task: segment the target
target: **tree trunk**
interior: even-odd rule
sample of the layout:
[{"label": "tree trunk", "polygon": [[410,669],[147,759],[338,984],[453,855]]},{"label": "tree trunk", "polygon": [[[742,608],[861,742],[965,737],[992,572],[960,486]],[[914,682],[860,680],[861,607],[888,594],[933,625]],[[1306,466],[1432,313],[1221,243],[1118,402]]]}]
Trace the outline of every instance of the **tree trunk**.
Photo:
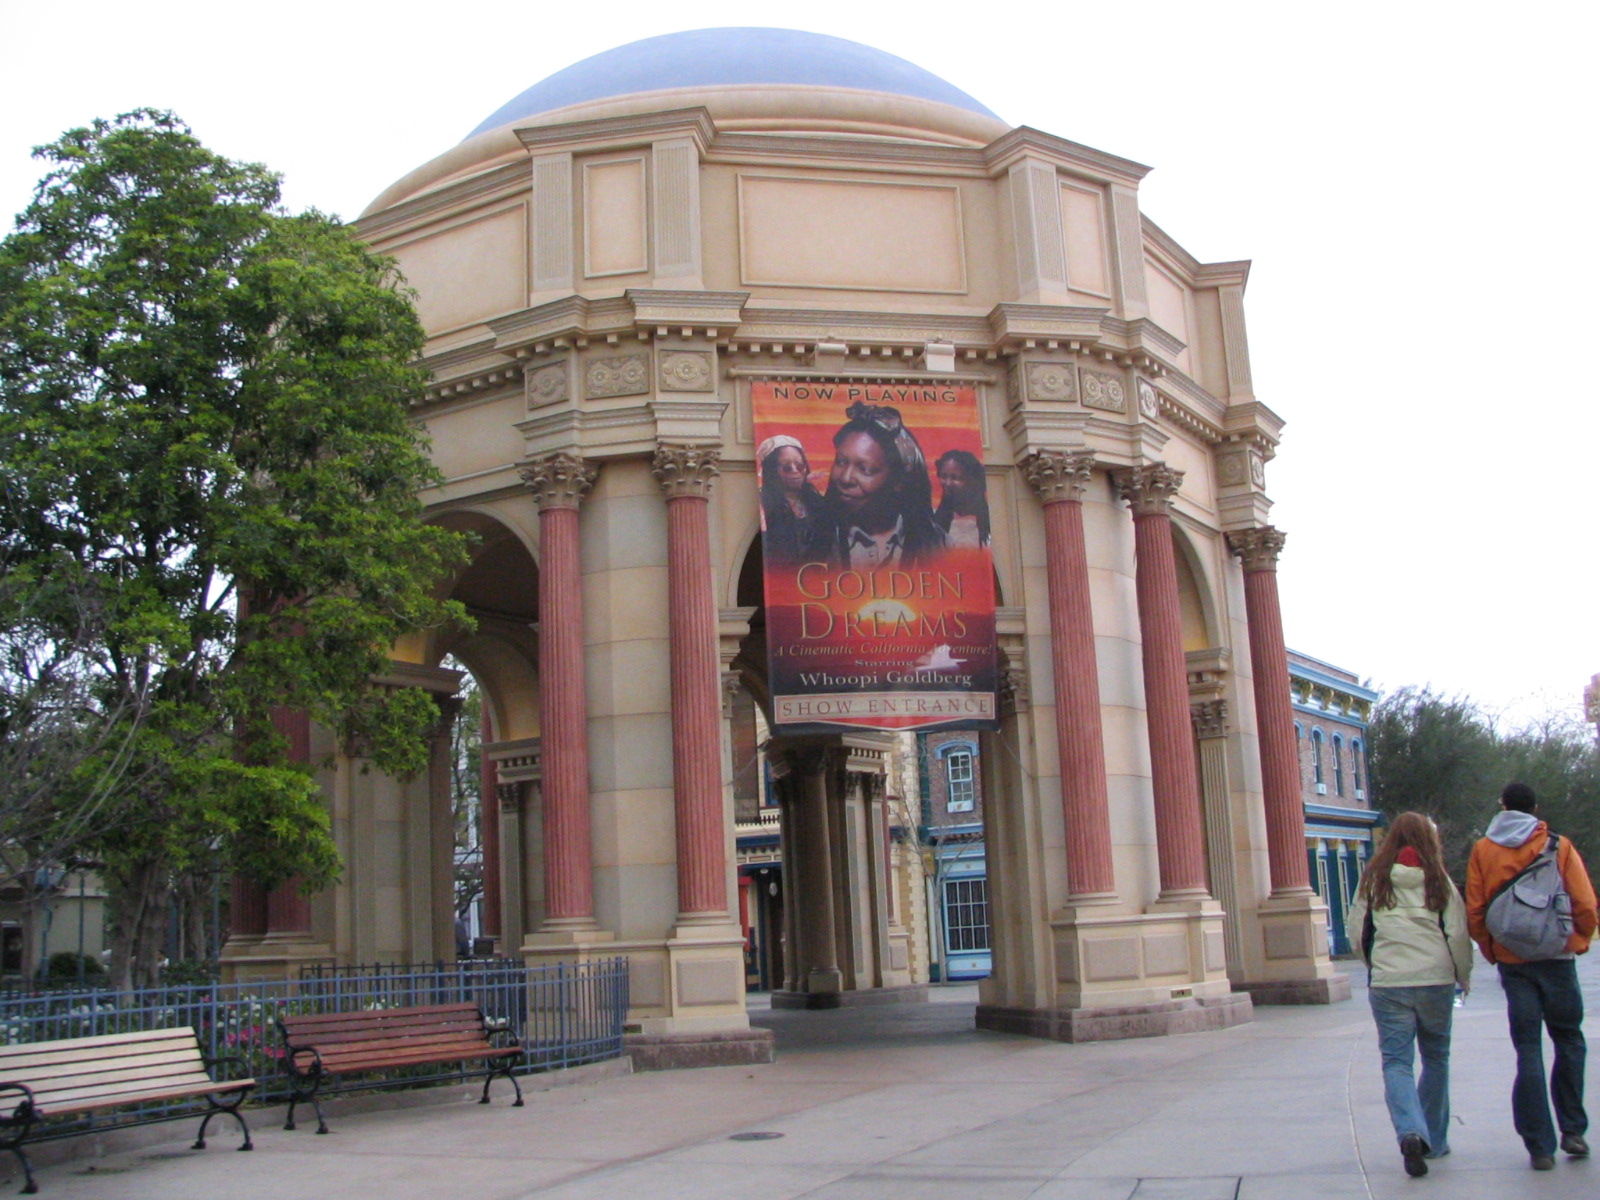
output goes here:
[{"label": "tree trunk", "polygon": [[114,986],[120,991],[153,986],[159,981],[162,944],[172,886],[165,862],[158,858],[145,858],[108,874],[108,897],[113,923],[111,975]]}]

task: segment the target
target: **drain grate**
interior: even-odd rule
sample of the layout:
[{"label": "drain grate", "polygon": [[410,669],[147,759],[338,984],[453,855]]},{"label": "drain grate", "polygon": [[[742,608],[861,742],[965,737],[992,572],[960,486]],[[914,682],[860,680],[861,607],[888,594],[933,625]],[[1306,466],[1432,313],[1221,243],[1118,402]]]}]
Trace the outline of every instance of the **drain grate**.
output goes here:
[{"label": "drain grate", "polygon": [[753,1132],[742,1132],[730,1136],[728,1140],[744,1142],[762,1141],[782,1138],[784,1133],[768,1131],[755,1131]]}]

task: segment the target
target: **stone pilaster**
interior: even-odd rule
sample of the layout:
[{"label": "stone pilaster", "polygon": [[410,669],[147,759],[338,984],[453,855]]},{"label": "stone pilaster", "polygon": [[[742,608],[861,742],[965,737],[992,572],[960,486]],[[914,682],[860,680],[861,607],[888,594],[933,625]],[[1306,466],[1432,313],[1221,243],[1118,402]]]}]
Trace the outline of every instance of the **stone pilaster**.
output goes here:
[{"label": "stone pilaster", "polygon": [[1183,480],[1183,473],[1158,462],[1116,474],[1120,494],[1129,501],[1135,521],[1137,606],[1139,614],[1162,900],[1208,895],[1197,776],[1190,723],[1187,671],[1182,642],[1180,607],[1170,516],[1171,505]]},{"label": "stone pilaster", "polygon": [[1052,660],[1056,697],[1055,710],[1070,903],[1115,899],[1105,759],[1082,502],[1094,465],[1093,455],[1036,452],[1021,463],[1021,470],[1042,501],[1045,527]]}]

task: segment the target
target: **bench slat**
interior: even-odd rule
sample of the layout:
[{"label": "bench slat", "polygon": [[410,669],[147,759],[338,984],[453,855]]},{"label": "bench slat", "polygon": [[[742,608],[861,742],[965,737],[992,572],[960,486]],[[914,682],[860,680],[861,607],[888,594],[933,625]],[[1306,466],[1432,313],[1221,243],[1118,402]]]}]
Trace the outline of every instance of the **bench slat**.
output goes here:
[{"label": "bench slat", "polygon": [[164,1100],[237,1091],[254,1084],[253,1080],[218,1085],[208,1081],[202,1086],[157,1088],[126,1092],[113,1095],[98,1095],[90,1094],[74,1098],[61,1096],[48,1106],[41,1103],[40,1110],[45,1117],[62,1116],[142,1102]]},{"label": "bench slat", "polygon": [[336,1047],[355,1046],[377,1042],[436,1039],[441,1038],[469,1038],[484,1039],[487,1035],[480,1023],[469,1025],[434,1025],[401,1027],[387,1026],[359,1032],[349,1031],[328,1035],[294,1035],[289,1038],[289,1044],[296,1046]]},{"label": "bench slat", "polygon": [[22,1074],[11,1076],[36,1089],[67,1079],[91,1079],[124,1076],[131,1078],[146,1078],[164,1074],[205,1073],[200,1055],[192,1050],[164,1055],[90,1063],[77,1063],[35,1067]]},{"label": "bench slat", "polygon": [[5,1048],[0,1053],[0,1078],[5,1078],[41,1065],[61,1063],[91,1062],[123,1057],[132,1057],[184,1047],[194,1047],[198,1055],[198,1045],[193,1030],[163,1031],[158,1038],[128,1035],[113,1042],[105,1039],[82,1039],[101,1044],[92,1046],[81,1046],[72,1040],[30,1043]]},{"label": "bench slat", "polygon": [[16,1052],[48,1047],[63,1049],[91,1049],[128,1043],[133,1043],[174,1038],[195,1038],[194,1027],[183,1026],[151,1030],[147,1030],[15,1044],[0,1048],[0,1058]]},{"label": "bench slat", "polygon": [[207,1090],[219,1086],[203,1073],[188,1073],[180,1075],[157,1076],[138,1079],[118,1079],[65,1081],[56,1086],[35,1090],[36,1101],[43,1107],[93,1096],[112,1097],[129,1093],[168,1089]]},{"label": "bench slat", "polygon": [[409,1055],[432,1054],[443,1058],[481,1055],[490,1052],[491,1046],[484,1038],[472,1039],[410,1039],[331,1048],[315,1047],[327,1069],[339,1069],[337,1064],[351,1060],[380,1059],[389,1054],[400,1053]]},{"label": "bench slat", "polygon": [[70,1086],[90,1086],[99,1083],[114,1083],[120,1080],[149,1080],[153,1078],[186,1078],[207,1074],[198,1054],[188,1054],[183,1058],[168,1062],[108,1062],[97,1069],[80,1064],[73,1067],[38,1067],[20,1080],[35,1091],[43,1091]]},{"label": "bench slat", "polygon": [[410,1008],[366,1008],[348,1013],[299,1013],[279,1018],[285,1029],[315,1029],[342,1024],[364,1024],[375,1021],[418,1021],[456,1014],[463,1016],[476,1016],[479,1007],[469,1000],[448,1005],[415,1005]]},{"label": "bench slat", "polygon": [[493,1057],[502,1057],[521,1053],[520,1047],[504,1051],[490,1051],[464,1055],[411,1054],[396,1054],[376,1060],[351,1060],[336,1068],[329,1067],[330,1073],[383,1070],[416,1065],[440,1064],[448,1062],[467,1061]]},{"label": "bench slat", "polygon": [[409,1062],[424,1061],[444,1062],[474,1060],[517,1052],[521,1048],[498,1050],[481,1043],[474,1045],[461,1044],[450,1046],[415,1047],[397,1047],[374,1053],[350,1054],[330,1057],[324,1056],[322,1060],[324,1071],[335,1072],[365,1069],[365,1064],[379,1065],[403,1059]]},{"label": "bench slat", "polygon": [[384,1036],[401,1035],[413,1030],[446,1029],[464,1029],[483,1030],[483,1022],[474,1009],[473,1013],[447,1017],[431,1016],[375,1021],[349,1018],[336,1023],[327,1023],[309,1027],[285,1023],[285,1031],[293,1040],[318,1041],[357,1038],[376,1034]]}]

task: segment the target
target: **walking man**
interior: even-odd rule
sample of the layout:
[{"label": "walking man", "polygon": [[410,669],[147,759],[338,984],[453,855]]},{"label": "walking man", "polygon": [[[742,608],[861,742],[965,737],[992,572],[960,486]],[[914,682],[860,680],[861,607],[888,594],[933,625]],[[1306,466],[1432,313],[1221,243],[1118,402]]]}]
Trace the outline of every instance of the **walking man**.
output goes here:
[{"label": "walking man", "polygon": [[[1552,957],[1524,961],[1494,939],[1488,928],[1488,908],[1498,893],[1542,852],[1551,834],[1545,822],[1538,819],[1536,795],[1528,785],[1512,782],[1502,792],[1499,812],[1474,847],[1468,865],[1466,903],[1469,932],[1490,962],[1496,963],[1507,1001],[1511,1037],[1518,1057],[1512,1100],[1514,1126],[1523,1140],[1535,1170],[1553,1169],[1557,1145],[1570,1156],[1582,1157],[1590,1153],[1585,1138],[1588,1123],[1583,1101],[1586,1045],[1581,1028],[1584,1012],[1574,956],[1587,952],[1597,924],[1596,894],[1579,855],[1569,839],[1560,837],[1555,861],[1571,904],[1573,929],[1564,950]],[[1547,1089],[1542,1046],[1542,1029],[1548,1028],[1556,1052]],[[1556,1108],[1553,1125],[1547,1091]]]}]

